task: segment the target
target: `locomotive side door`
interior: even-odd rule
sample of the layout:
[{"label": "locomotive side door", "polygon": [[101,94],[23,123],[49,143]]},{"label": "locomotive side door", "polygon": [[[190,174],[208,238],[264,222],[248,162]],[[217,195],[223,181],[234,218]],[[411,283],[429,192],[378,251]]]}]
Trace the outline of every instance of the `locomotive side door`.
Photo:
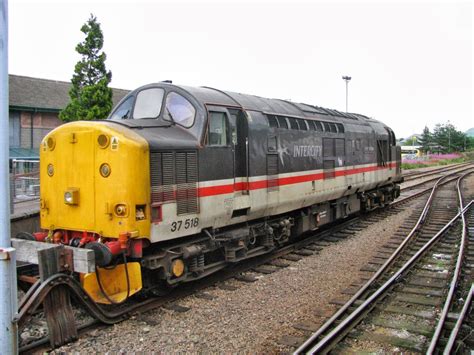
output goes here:
[{"label": "locomotive side door", "polygon": [[239,109],[228,108],[231,131],[231,137],[234,160],[234,177],[235,195],[248,195],[248,137],[248,129],[246,116],[243,111]]},{"label": "locomotive side door", "polygon": [[248,191],[248,128],[246,116],[242,110],[234,108],[227,108],[219,106],[207,106],[209,114],[209,119],[207,145],[208,148],[206,153],[208,160],[213,162],[214,168],[214,172],[220,179],[224,178],[233,180],[233,196],[226,198],[225,204],[226,212],[233,217],[246,216],[249,210],[250,202]]},{"label": "locomotive side door", "polygon": [[249,153],[248,130],[248,123],[246,115],[241,109],[235,108],[228,108],[231,133],[231,138],[233,151],[234,167],[234,201],[233,205],[232,218],[248,215],[250,205],[249,186],[249,172],[248,159]]}]

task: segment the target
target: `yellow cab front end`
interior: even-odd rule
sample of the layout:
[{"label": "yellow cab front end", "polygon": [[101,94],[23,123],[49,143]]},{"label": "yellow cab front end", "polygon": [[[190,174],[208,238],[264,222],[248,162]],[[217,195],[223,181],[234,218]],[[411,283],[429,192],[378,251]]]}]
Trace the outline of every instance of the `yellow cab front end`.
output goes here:
[{"label": "yellow cab front end", "polygon": [[41,197],[40,206],[41,228],[47,231],[46,241],[87,248],[94,250],[96,259],[96,273],[81,274],[81,280],[84,288],[95,301],[103,303],[114,303],[122,301],[142,288],[140,263],[131,261],[141,257],[142,248],[149,243],[150,225],[150,195],[149,150],[147,141],[132,130],[112,122],[96,122],[79,121],[60,126],[51,132],[43,139],[40,151],[40,193]]}]

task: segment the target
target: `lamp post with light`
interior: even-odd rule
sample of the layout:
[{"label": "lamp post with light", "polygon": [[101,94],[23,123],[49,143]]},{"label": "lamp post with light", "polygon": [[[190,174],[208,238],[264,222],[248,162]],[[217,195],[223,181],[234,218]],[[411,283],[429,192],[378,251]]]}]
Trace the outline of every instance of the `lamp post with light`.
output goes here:
[{"label": "lamp post with light", "polygon": [[346,84],[346,112],[348,112],[348,86],[349,82],[351,79],[351,77],[349,76],[342,76],[342,79],[345,80]]}]

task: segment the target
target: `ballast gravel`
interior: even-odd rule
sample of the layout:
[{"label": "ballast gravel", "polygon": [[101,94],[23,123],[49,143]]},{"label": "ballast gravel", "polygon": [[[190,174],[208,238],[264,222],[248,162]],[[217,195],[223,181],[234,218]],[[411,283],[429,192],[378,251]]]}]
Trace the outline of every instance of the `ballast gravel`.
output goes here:
[{"label": "ballast gravel", "polygon": [[301,336],[302,333],[293,327],[296,323],[306,322],[321,323],[321,315],[329,316],[335,311],[336,306],[331,305],[329,301],[342,298],[341,292],[352,283],[359,283],[363,273],[358,270],[367,264],[381,246],[387,242],[396,230],[412,212],[409,205],[405,205],[405,210],[373,224],[344,240],[325,247],[318,253],[295,262],[289,262],[290,266],[266,275],[257,274],[258,280],[253,283],[245,283],[234,280],[225,282],[239,287],[235,291],[224,290],[217,287],[208,288],[204,292],[215,298],[209,299],[190,296],[176,302],[180,306],[190,307],[189,311],[181,313],[160,308],[99,331],[95,330],[74,343],[58,348],[56,352],[110,353],[138,351],[164,353],[191,352],[241,352],[262,353],[286,351],[291,349],[278,344],[278,340],[287,335]]}]

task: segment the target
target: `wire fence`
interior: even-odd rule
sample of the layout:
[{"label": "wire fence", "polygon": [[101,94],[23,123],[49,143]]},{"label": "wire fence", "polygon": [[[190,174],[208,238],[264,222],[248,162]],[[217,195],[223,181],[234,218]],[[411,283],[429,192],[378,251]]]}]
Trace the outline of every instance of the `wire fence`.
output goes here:
[{"label": "wire fence", "polygon": [[37,209],[39,201],[40,195],[39,168],[39,160],[27,160],[13,159],[11,162],[10,185],[10,204],[11,214],[25,210]]}]

